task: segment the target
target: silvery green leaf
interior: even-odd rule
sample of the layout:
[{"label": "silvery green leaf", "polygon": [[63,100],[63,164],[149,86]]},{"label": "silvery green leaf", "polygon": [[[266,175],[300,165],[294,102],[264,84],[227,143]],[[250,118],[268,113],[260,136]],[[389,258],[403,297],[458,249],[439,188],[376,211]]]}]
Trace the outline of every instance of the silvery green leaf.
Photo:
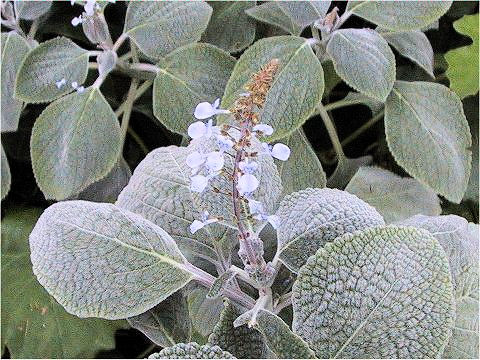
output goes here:
[{"label": "silvery green leaf", "polygon": [[387,29],[400,31],[405,30],[413,30],[422,28],[433,23],[448,11],[453,1],[397,1],[387,2],[365,1],[349,1],[346,10],[371,22]]},{"label": "silvery green leaf", "polygon": [[342,158],[338,163],[336,168],[327,181],[327,186],[333,188],[343,189],[348,183],[361,166],[366,166],[372,164],[372,156],[367,155],[357,158]]},{"label": "silvery green leaf", "polygon": [[326,48],[327,52],[332,59],[335,69],[338,74],[345,82],[356,90],[381,102],[385,101],[393,86],[395,79],[395,57],[388,44],[376,31],[369,29],[341,29],[333,32]]},{"label": "silvery green leaf", "polygon": [[287,324],[279,317],[269,311],[261,309],[257,316],[257,321],[255,328],[263,334],[268,348],[280,359],[315,359],[315,353],[310,349],[305,341],[300,337],[292,332]]},{"label": "silvery green leaf", "polygon": [[440,215],[441,212],[440,201],[435,192],[421,184],[417,180],[410,178],[403,178],[389,171],[374,167],[361,167],[344,190],[357,196],[375,208],[383,217],[386,223],[390,223],[403,220],[417,214],[432,215]]},{"label": "silvery green leaf", "polygon": [[[402,166],[410,175],[453,202],[460,202],[465,192],[468,183],[471,167],[471,137],[468,123],[465,117],[460,99],[446,87],[440,84],[425,82],[409,82],[397,81],[386,103],[385,110],[385,129],[388,146],[398,164]],[[428,149],[428,151],[417,151],[420,149]]]},{"label": "silvery green leaf", "polygon": [[14,98],[14,92],[16,77],[21,64],[30,50],[28,43],[22,36],[13,31],[8,33],[2,32],[1,35],[1,118],[1,132],[13,132],[17,130],[20,116],[23,105],[22,101]]},{"label": "silvery green leaf", "polygon": [[164,56],[173,50],[181,46],[196,42],[200,39],[202,32],[206,29],[212,13],[212,9],[207,3],[202,1],[186,2],[145,2],[131,1],[128,6],[125,21],[124,31],[135,43],[143,53],[153,58],[159,58]]},{"label": "silvery green leaf", "polygon": [[367,96],[361,93],[355,92],[350,92],[341,100],[344,101],[348,101],[352,103],[352,105],[360,103],[365,105],[369,108],[372,113],[372,115],[375,115],[382,111],[384,107],[383,103],[377,100]]},{"label": "silvery green leaf", "polygon": [[210,44],[191,44],[180,48],[170,53],[159,64],[160,70],[155,77],[153,88],[153,112],[157,119],[171,131],[186,135],[188,127],[194,120],[193,114],[197,104],[206,101],[213,103],[218,98],[222,96],[226,85],[235,64],[235,59],[224,51]]},{"label": "silvery green leaf", "polygon": [[167,347],[172,346],[179,342],[189,341],[191,336],[191,325],[186,298],[181,291],[178,291],[157,305],[143,313],[133,317],[127,318],[127,320],[132,327],[140,331],[156,344],[162,347]]},{"label": "silvery green leaf", "polygon": [[118,58],[116,52],[112,50],[107,50],[105,51],[104,51],[99,55],[97,57],[98,68],[99,76],[105,77],[108,74],[113,70],[116,64]]},{"label": "silvery green leaf", "polygon": [[[17,75],[15,91],[15,97],[29,103],[33,103],[50,102],[72,91],[71,83],[76,82],[81,85],[86,79],[88,68],[88,51],[81,48],[68,38],[62,37],[58,37],[42,43],[28,54],[21,66]],[[63,79],[67,80],[65,84],[58,89],[56,82],[60,81]]]},{"label": "silvery green leaf", "polygon": [[1,164],[1,191],[0,198],[3,200],[9,192],[11,184],[11,174],[9,164],[5,152],[2,144],[0,148]]},{"label": "silvery green leaf", "polygon": [[[245,51],[237,62],[227,85],[222,102],[222,108],[228,108],[233,105],[239,94],[245,91],[244,87],[249,81],[252,75],[257,72],[265,65],[275,58],[279,60],[279,66],[263,107],[260,112],[260,118],[262,122],[268,124],[274,128],[274,134],[268,139],[272,141],[287,136],[300,127],[306,119],[310,116],[321,99],[324,88],[323,70],[319,61],[313,52],[307,39],[291,36],[279,36],[259,40]],[[297,75],[302,72],[302,76]]]},{"label": "silvery green leaf", "polygon": [[281,141],[291,149],[290,158],[286,161],[277,161],[277,167],[281,177],[284,194],[288,194],[310,187],[322,188],[326,186],[326,175],[318,158],[315,152],[311,146],[302,129],[300,128],[293,133],[288,137]]},{"label": "silvery green leaf", "polygon": [[121,150],[121,136],[118,121],[113,111],[99,90],[91,87],[80,93],[75,92],[48,105],[37,119],[33,128],[30,144],[33,171],[38,185],[47,199],[63,200],[77,194],[91,184],[105,177],[111,170],[119,158]]},{"label": "silvery green leaf", "polygon": [[110,319],[121,319],[138,315],[153,307],[184,286],[194,277],[186,268],[186,261],[174,241],[163,229],[135,214],[112,205],[77,200],[57,203],[51,206],[42,214],[30,236],[31,258],[34,272],[38,280],[53,297],[69,312],[80,317],[100,317]]},{"label": "silvery green leaf", "polygon": [[14,1],[15,12],[17,17],[22,19],[29,20],[34,20],[47,13],[52,5],[52,1],[20,1],[16,0],[18,1]]},{"label": "silvery green leaf", "polygon": [[196,343],[180,343],[173,346],[169,347],[162,350],[149,356],[148,359],[224,359],[235,358],[233,355],[217,346],[204,345],[200,345]]},{"label": "silvery green leaf", "polygon": [[223,310],[220,316],[220,320],[215,326],[211,334],[208,339],[208,344],[218,346],[238,358],[245,359],[260,359],[265,357],[266,350],[262,335],[257,330],[249,328],[245,325],[237,327],[233,327],[233,322],[240,314],[239,310],[234,305],[227,301]]},{"label": "silvery green leaf", "polygon": [[377,28],[377,30],[383,38],[400,53],[400,55],[407,57],[421,67],[433,78],[435,77],[433,73],[434,63],[434,56],[433,49],[428,39],[424,33],[418,30],[404,31],[391,31]]},{"label": "silvery green leaf", "polygon": [[299,268],[306,262],[308,258],[327,243],[342,235],[375,226],[385,225],[381,215],[371,206],[355,196],[344,191],[333,189],[315,189],[310,188],[288,195],[283,199],[276,214],[280,217],[280,225],[277,230],[278,242],[277,255],[284,264],[293,272],[298,272]]},{"label": "silvery green leaf", "polygon": [[219,297],[224,287],[234,278],[237,273],[235,270],[231,269],[227,269],[225,272],[218,277],[216,279],[211,286],[207,294],[206,293],[206,298],[210,299],[214,299]]},{"label": "silvery green leaf", "polygon": [[249,46],[255,40],[256,25],[254,20],[245,13],[245,10],[252,8],[256,5],[256,1],[245,1],[225,2],[213,1],[209,3],[213,11],[209,24],[202,37],[202,41],[218,46],[228,52],[233,53],[238,52]]},{"label": "silvery green leaf", "polygon": [[205,337],[209,336],[220,319],[220,315],[224,307],[222,298],[209,299],[206,296],[209,290],[202,287],[195,287],[188,295],[187,299],[189,312],[193,327],[198,333]]},{"label": "silvery green leaf", "polygon": [[294,35],[299,36],[302,31],[302,27],[294,23],[288,16],[279,6],[278,2],[274,1],[269,1],[271,2],[266,2],[258,6],[253,7],[245,11],[248,15],[257,20],[280,28],[288,33]]},{"label": "silvery green leaf", "polygon": [[478,358],[479,340],[478,330],[479,326],[479,306],[478,302],[479,278],[478,270],[479,258],[479,229],[478,224],[469,223],[463,218],[455,215],[439,216],[431,216],[417,215],[401,222],[401,224],[426,229],[438,240],[446,252],[450,267],[456,300],[456,320],[452,336],[441,358]]},{"label": "silvery green leaf", "polygon": [[313,23],[315,21],[321,18],[325,17],[330,6],[331,1],[286,1],[284,2],[278,2],[279,8],[290,18],[292,22],[299,26],[302,30]]},{"label": "silvery green leaf", "polygon": [[409,227],[388,226],[371,228],[338,238],[317,251],[301,269],[293,288],[293,331],[304,339],[320,358],[436,358],[444,347],[449,338],[455,315],[454,298],[448,263],[445,253],[436,239],[426,231]]}]

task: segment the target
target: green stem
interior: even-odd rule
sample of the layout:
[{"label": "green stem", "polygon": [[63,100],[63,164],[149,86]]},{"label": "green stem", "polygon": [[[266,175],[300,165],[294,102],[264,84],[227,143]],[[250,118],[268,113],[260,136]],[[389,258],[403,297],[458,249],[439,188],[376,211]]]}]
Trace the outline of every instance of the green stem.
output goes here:
[{"label": "green stem", "polygon": [[[146,92],[150,87],[153,83],[153,81],[149,80],[148,80],[138,87],[138,88],[135,95],[135,100],[136,100]],[[114,114],[118,117],[122,115],[125,110],[126,105],[124,104],[126,103],[122,103],[117,109]]]},{"label": "green stem", "polygon": [[317,113],[321,116],[330,138],[334,149],[337,155],[339,165],[345,161],[346,157],[343,151],[343,149],[333,122],[328,113],[325,107],[320,103],[317,107]]},{"label": "green stem", "polygon": [[383,118],[384,112],[383,110],[374,116],[360,127],[341,142],[341,145],[345,146],[347,145],[354,140],[359,136],[365,131],[375,124],[378,121]]},{"label": "green stem", "polygon": [[128,126],[132,110],[133,104],[135,100],[136,93],[138,85],[138,79],[132,79],[130,87],[127,95],[127,99],[124,101],[125,107],[122,118],[121,127],[121,138],[122,144],[124,144],[128,128]]},{"label": "green stem", "polygon": [[326,111],[329,111],[344,107],[356,105],[363,104],[363,101],[359,99],[343,99],[332,103],[330,103],[324,106]]},{"label": "green stem", "polygon": [[142,140],[140,136],[130,127],[129,126],[127,131],[128,133],[134,140],[139,146],[146,156],[149,152],[149,150],[148,148]]}]

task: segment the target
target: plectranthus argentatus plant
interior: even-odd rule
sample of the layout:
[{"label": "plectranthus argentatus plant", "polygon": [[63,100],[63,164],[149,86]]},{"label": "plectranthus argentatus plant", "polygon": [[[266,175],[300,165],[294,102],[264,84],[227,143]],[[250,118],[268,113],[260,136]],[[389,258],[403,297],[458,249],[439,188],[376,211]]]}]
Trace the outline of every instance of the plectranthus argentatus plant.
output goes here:
[{"label": "plectranthus argentatus plant", "polygon": [[[45,198],[60,201],[47,208],[39,218],[29,238],[33,271],[38,281],[67,312],[82,318],[125,319],[163,349],[150,358],[395,358],[478,357],[478,226],[456,216],[440,216],[439,194],[452,202],[460,202],[468,189],[472,156],[470,131],[459,97],[439,82],[397,79],[396,61],[391,46],[433,78],[433,51],[424,31],[448,11],[452,2],[349,2],[343,14],[328,2],[277,2],[225,4],[198,2],[128,2],[121,35],[111,35],[104,11],[107,3],[86,0],[68,23],[96,48],[88,50],[64,35],[36,44],[34,29],[25,34],[15,13],[27,12],[47,13],[49,8],[11,8],[2,1],[2,23],[13,31],[2,34],[2,74],[11,83],[1,101],[12,110],[2,117],[2,128],[15,132],[24,104],[48,103],[35,122],[30,143],[33,174]],[[370,165],[371,158],[348,159],[344,153],[329,111],[356,104],[367,104],[373,115],[369,126],[384,118],[386,141],[395,160],[412,178],[404,178]],[[128,125],[135,103],[152,88],[150,113],[166,130],[182,135],[182,144],[162,147],[147,153],[132,175],[122,156],[126,137],[139,138]],[[301,126],[315,115],[324,123],[338,159],[336,168],[328,179]],[[127,174],[121,192],[87,201],[98,184],[120,169]],[[131,80],[124,102],[118,104],[105,87],[113,73]],[[343,99],[328,104],[328,81],[345,81],[353,90]],[[256,39],[255,20],[283,30],[282,35]],[[342,28],[353,15],[375,24],[372,28]],[[5,66],[3,55],[15,50],[19,62]],[[6,161],[2,149],[2,197]],[[308,26],[312,38],[300,37]],[[231,33],[219,31],[228,25]]]}]

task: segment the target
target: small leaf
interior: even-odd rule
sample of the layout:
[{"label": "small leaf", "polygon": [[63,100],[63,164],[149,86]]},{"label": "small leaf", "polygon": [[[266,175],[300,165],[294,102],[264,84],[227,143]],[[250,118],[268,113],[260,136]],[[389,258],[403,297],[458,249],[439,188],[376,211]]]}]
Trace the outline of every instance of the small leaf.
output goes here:
[{"label": "small leaf", "polygon": [[[16,97],[28,103],[33,103],[50,102],[72,91],[73,91],[72,82],[76,82],[80,85],[85,81],[88,69],[88,51],[81,48],[68,38],[62,37],[58,37],[42,43],[28,54],[21,66],[16,79],[15,97]],[[56,82],[61,81],[63,78],[67,82],[58,89]]]},{"label": "small leaf", "polygon": [[105,177],[111,170],[118,160],[121,149],[121,136],[117,118],[109,105],[98,89],[90,88],[81,93],[75,92],[48,105],[35,122],[30,143],[33,170],[38,184],[47,199],[53,199],[62,200],[77,194],[91,184]]},{"label": "small leaf", "polygon": [[[274,58],[279,59],[279,68],[274,76],[274,80],[269,91],[263,108],[260,112],[261,121],[272,126],[275,131],[270,138],[271,142],[291,134],[295,130],[299,128],[312,113],[321,99],[324,87],[323,72],[320,62],[312,50],[307,39],[291,36],[279,36],[259,40],[245,51],[237,62],[227,85],[222,102],[222,108],[228,108],[233,105],[239,94],[245,91],[244,87],[250,79],[252,75]],[[300,78],[299,73],[303,74]]]},{"label": "small leaf", "polygon": [[324,246],[301,268],[293,289],[293,331],[304,339],[320,358],[435,358],[448,340],[455,315],[455,308],[447,258],[440,244],[427,231],[408,227],[389,226],[372,228],[343,236]]},{"label": "small leaf", "polygon": [[179,342],[189,341],[191,336],[191,325],[186,298],[180,291],[178,291],[154,307],[139,315],[133,317],[127,318],[128,323],[134,328],[140,331],[156,344],[164,348],[174,345]]},{"label": "small leaf", "polygon": [[313,254],[327,243],[344,234],[367,228],[384,224],[383,218],[375,209],[355,196],[343,191],[332,189],[313,189],[309,188],[292,194],[285,197],[280,204],[277,214],[280,218],[280,225],[277,230],[278,238],[277,256],[291,271],[296,272],[306,261]]},{"label": "small leaf", "polygon": [[249,46],[253,42],[255,38],[256,25],[254,20],[249,17],[244,11],[255,6],[256,1],[217,2],[213,1],[209,3],[213,9],[213,13],[207,28],[202,37],[202,41],[207,42],[219,47],[228,52],[233,53],[238,52]]},{"label": "small leaf", "polygon": [[100,317],[110,319],[120,319],[141,314],[154,306],[187,284],[194,276],[184,268],[186,261],[178,249],[173,239],[162,229],[139,216],[110,204],[94,203],[76,200],[57,203],[48,208],[41,216],[30,236],[31,258],[34,272],[38,280],[46,289],[68,312],[81,317]]},{"label": "small leaf", "polygon": [[407,1],[383,2],[367,1],[349,1],[346,10],[371,22],[387,29],[399,31],[420,29],[434,22],[447,12],[453,1],[417,1],[413,2]]},{"label": "small leaf", "polygon": [[196,105],[201,102],[208,101],[212,103],[223,95],[224,90],[235,63],[235,59],[225,52],[210,44],[192,44],[180,48],[166,56],[159,64],[160,69],[154,81],[153,90],[153,112],[157,119],[171,131],[186,135],[188,127],[195,120],[193,116]]},{"label": "small leaf", "polygon": [[434,66],[434,56],[433,49],[428,39],[424,33],[418,30],[404,31],[390,31],[381,29],[377,29],[381,36],[402,55],[410,59],[421,67],[433,78],[435,77],[433,72]]},{"label": "small leaf", "polygon": [[[425,82],[409,82],[397,81],[393,90],[386,102],[385,111],[385,129],[388,146],[398,164],[402,166],[410,175],[453,202],[460,202],[465,192],[468,183],[471,166],[471,137],[468,123],[465,117],[460,99],[444,85]],[[419,149],[428,149],[428,151],[419,151]]]},{"label": "small leaf", "polygon": [[318,158],[315,152],[312,148],[302,129],[298,129],[287,138],[282,140],[291,150],[291,155],[287,162],[277,162],[277,167],[282,179],[282,185],[284,190],[284,194],[289,194],[309,187],[322,188],[326,186],[326,175]]},{"label": "small leaf", "polygon": [[129,3],[126,15],[124,31],[146,55],[156,59],[161,58],[177,48],[190,43],[196,42],[200,39],[202,32],[206,29],[212,13],[212,9],[207,3],[202,1],[188,2],[141,2],[133,1]]},{"label": "small leaf", "polygon": [[149,356],[148,359],[226,359],[235,358],[233,355],[217,346],[204,345],[200,345],[196,343],[179,343],[174,346],[162,349],[159,353],[155,353]]},{"label": "small leaf", "polygon": [[461,99],[469,95],[475,95],[479,90],[479,61],[478,57],[479,49],[479,16],[478,13],[473,15],[466,15],[453,23],[455,30],[464,35],[468,36],[473,40],[472,44],[451,50],[444,55],[448,63],[448,68],[446,73],[450,81],[450,88],[456,92]]},{"label": "small leaf", "polygon": [[393,86],[395,79],[395,57],[388,44],[376,31],[369,29],[342,29],[333,32],[326,48],[327,52],[332,59],[336,71],[341,78],[350,86],[364,94],[384,103]]},{"label": "small leaf", "polygon": [[282,319],[269,311],[261,309],[257,316],[257,323],[255,327],[259,331],[264,335],[266,343],[270,350],[280,359],[315,359],[315,353],[310,349],[305,341],[300,337],[292,332]]},{"label": "small leaf", "polygon": [[216,345],[232,354],[238,358],[245,359],[260,359],[265,357],[266,351],[265,345],[262,336],[257,330],[249,328],[245,325],[237,327],[232,326],[234,321],[241,313],[236,309],[234,305],[227,301],[223,310],[220,316],[220,320],[216,325],[208,339],[208,344],[212,346]]},{"label": "small leaf", "polygon": [[1,109],[1,132],[13,132],[17,130],[20,116],[23,105],[22,101],[14,98],[14,92],[16,77],[22,62],[30,51],[30,47],[25,39],[14,31],[7,33],[1,32]]},{"label": "small leaf", "polygon": [[9,164],[5,152],[2,144],[0,149],[1,153],[1,194],[0,196],[2,201],[5,197],[6,197],[10,189],[11,185],[11,174]]},{"label": "small leaf", "polygon": [[234,278],[237,273],[235,270],[229,269],[222,274],[217,278],[211,286],[206,296],[207,299],[214,299],[219,297],[224,287],[227,286],[230,281]]},{"label": "small leaf", "polygon": [[375,208],[383,217],[386,223],[390,223],[403,220],[409,217],[417,214],[434,215],[440,215],[441,211],[440,200],[432,190],[426,187],[414,179],[408,178],[403,178],[395,174],[383,169],[372,167],[361,167],[344,190],[355,195]]},{"label": "small leaf", "polygon": [[187,299],[190,316],[194,329],[201,335],[206,337],[209,336],[220,319],[221,313],[223,309],[223,302],[221,298],[211,299],[207,298],[208,289],[197,286],[189,293]]},{"label": "small leaf", "polygon": [[52,1],[15,1],[14,3],[16,16],[22,19],[29,20],[34,20],[47,13],[52,5]]}]

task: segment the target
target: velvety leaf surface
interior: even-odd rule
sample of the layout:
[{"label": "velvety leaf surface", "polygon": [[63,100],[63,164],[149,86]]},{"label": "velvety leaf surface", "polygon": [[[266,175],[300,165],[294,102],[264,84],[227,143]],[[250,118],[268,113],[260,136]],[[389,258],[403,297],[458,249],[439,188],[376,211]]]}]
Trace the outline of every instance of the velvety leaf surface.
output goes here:
[{"label": "velvety leaf surface", "polygon": [[456,92],[462,98],[471,95],[475,95],[479,90],[479,60],[478,56],[479,50],[479,13],[472,15],[466,15],[453,23],[454,27],[458,32],[471,38],[473,44],[451,50],[444,55],[448,63],[448,68],[446,73],[450,81],[450,88]]},{"label": "velvety leaf surface", "polygon": [[315,359],[315,353],[311,350],[303,339],[291,331],[288,326],[281,318],[267,310],[260,310],[257,316],[257,323],[255,327],[259,331],[264,335],[266,344],[273,353],[280,359]]},{"label": "velvety leaf surface", "polygon": [[310,256],[327,243],[344,234],[367,228],[384,224],[382,216],[371,206],[355,196],[343,191],[328,188],[320,189],[309,188],[286,196],[280,204],[277,214],[280,218],[280,225],[277,230],[278,238],[278,244],[277,255],[284,264],[292,271],[297,272]]},{"label": "velvety leaf surface", "polygon": [[343,189],[353,177],[360,167],[370,165],[372,162],[372,156],[368,155],[357,158],[344,158],[339,161],[334,171],[331,175],[327,180],[327,187],[334,188]]},{"label": "velvety leaf surface", "polygon": [[384,107],[383,103],[379,101],[365,95],[361,93],[355,92],[350,92],[341,100],[350,102],[353,104],[361,103],[361,104],[365,105],[369,108],[372,113],[372,115],[375,115],[382,111]]},{"label": "velvety leaf surface", "polygon": [[233,355],[217,346],[204,345],[200,345],[196,343],[179,343],[174,346],[170,347],[164,349],[158,353],[155,353],[149,356],[149,359],[218,359],[235,358]]},{"label": "velvety leaf surface", "polygon": [[212,103],[223,95],[224,90],[236,60],[224,51],[210,44],[192,44],[180,48],[166,56],[159,64],[160,69],[154,81],[153,90],[153,112],[157,119],[171,131],[186,135],[188,127],[192,122],[196,121],[193,115],[196,105],[201,102],[207,101]]},{"label": "velvety leaf surface", "polygon": [[91,184],[105,177],[111,170],[119,159],[121,148],[121,136],[118,121],[110,106],[98,89],[90,88],[81,93],[73,93],[48,105],[35,122],[30,143],[33,170],[38,184],[47,199],[53,199],[62,200],[77,194]]},{"label": "velvety leaf surface", "polygon": [[23,106],[22,101],[14,98],[14,92],[16,77],[21,64],[29,52],[30,48],[26,40],[15,32],[13,31],[7,33],[3,32],[1,34],[1,107],[1,132],[13,132],[17,130],[21,111]]},{"label": "velvety leaf surface", "polygon": [[58,203],[51,206],[41,216],[30,236],[31,257],[33,265],[33,270],[39,281],[56,300],[69,312],[81,317],[101,317],[111,319],[119,319],[141,314],[156,305],[181,288],[192,279],[192,275],[185,268],[186,261],[173,240],[163,229],[135,214],[112,205],[87,202],[78,200]]},{"label": "velvety leaf surface", "polygon": [[269,1],[257,6],[251,8],[245,11],[247,14],[258,21],[273,25],[293,35],[299,36],[303,29],[299,25],[294,23],[283,10],[279,6],[278,2],[274,1]]},{"label": "velvety leaf surface", "polygon": [[196,285],[189,293],[187,299],[189,312],[193,327],[199,334],[205,337],[209,336],[213,331],[217,323],[220,321],[221,313],[224,307],[223,302],[221,298],[210,299],[206,297],[208,289]]},{"label": "velvety leaf surface", "polygon": [[376,31],[369,29],[342,29],[333,32],[330,40],[327,45],[327,53],[331,56],[336,71],[347,84],[364,94],[382,102],[385,101],[393,86],[395,79],[395,57],[388,44]]},{"label": "velvety leaf surface", "polygon": [[[50,102],[72,91],[71,82],[77,82],[80,86],[85,80],[87,75],[88,65],[88,51],[81,48],[68,38],[62,37],[58,37],[42,43],[28,54],[21,66],[17,76],[15,92],[15,97],[28,103]],[[55,82],[66,79],[66,84],[58,88]]]},{"label": "velvety leaf surface", "polygon": [[398,164],[402,166],[408,173],[418,180],[453,202],[460,202],[465,192],[468,183],[471,167],[471,137],[468,123],[465,117],[460,99],[446,87],[440,84],[424,82],[409,82],[397,81],[386,103],[385,110],[385,129],[388,146]]},{"label": "velvety leaf surface", "polygon": [[1,192],[0,196],[2,200],[5,198],[8,193],[10,189],[11,183],[11,174],[9,164],[2,144],[0,151],[2,152],[0,153],[1,159]]},{"label": "velvety leaf surface", "polygon": [[441,212],[440,201],[435,192],[421,184],[417,180],[410,178],[403,178],[389,171],[373,167],[361,167],[344,190],[357,196],[371,205],[382,215],[386,223],[390,223],[403,220],[417,214],[432,215],[440,215]]},{"label": "velvety leaf surface", "polygon": [[127,324],[123,321],[110,321],[99,319],[81,319],[66,312],[45,290],[36,280],[32,270],[28,245],[28,237],[42,210],[35,208],[17,208],[8,210],[2,221],[2,311],[1,328],[2,348],[6,344],[12,358],[93,358],[98,351],[115,347],[114,334],[116,329],[125,328]]},{"label": "velvety leaf surface", "polygon": [[391,30],[413,30],[422,28],[434,22],[447,12],[453,1],[417,1],[413,2],[409,1],[380,2],[372,1],[348,1],[347,10],[375,24]]},{"label": "velvety leaf surface", "polygon": [[[276,140],[288,135],[300,127],[307,118],[311,115],[322,96],[324,88],[323,70],[319,61],[306,39],[292,36],[279,36],[259,40],[245,51],[237,62],[227,85],[222,102],[222,108],[229,108],[240,94],[245,91],[244,87],[254,73],[258,72],[261,68],[275,58],[279,60],[279,68],[274,76],[274,80],[269,91],[263,108],[260,112],[260,122],[271,125],[275,131],[269,140]],[[304,74],[299,78],[300,73]]]},{"label": "velvety leaf surface", "polygon": [[224,273],[217,277],[209,289],[208,293],[206,294],[206,298],[210,299],[214,299],[219,297],[221,295],[222,291],[236,275],[236,271],[231,269],[227,269]]},{"label": "velvety leaf surface", "polygon": [[372,228],[343,236],[324,246],[302,267],[293,288],[293,331],[306,340],[319,358],[436,358],[448,340],[455,315],[453,288],[450,278],[448,263],[445,253],[436,239],[426,231],[408,227],[389,226]]},{"label": "velvety leaf surface", "polygon": [[240,51],[250,45],[255,40],[256,25],[254,20],[246,14],[246,10],[256,6],[256,1],[247,1],[221,2],[213,1],[208,4],[213,8],[213,12],[209,24],[202,37],[202,41],[210,43],[219,47],[228,52],[232,53]]},{"label": "velvety leaf surface", "polygon": [[126,15],[124,31],[135,43],[143,53],[153,58],[159,58],[164,56],[173,50],[181,46],[198,41],[202,33],[206,28],[213,10],[207,3],[202,1],[188,2],[154,2],[133,1],[129,3]]},{"label": "velvety leaf surface", "polygon": [[52,1],[14,1],[15,11],[17,16],[22,19],[29,20],[34,20],[38,18],[48,12],[52,4]]}]

